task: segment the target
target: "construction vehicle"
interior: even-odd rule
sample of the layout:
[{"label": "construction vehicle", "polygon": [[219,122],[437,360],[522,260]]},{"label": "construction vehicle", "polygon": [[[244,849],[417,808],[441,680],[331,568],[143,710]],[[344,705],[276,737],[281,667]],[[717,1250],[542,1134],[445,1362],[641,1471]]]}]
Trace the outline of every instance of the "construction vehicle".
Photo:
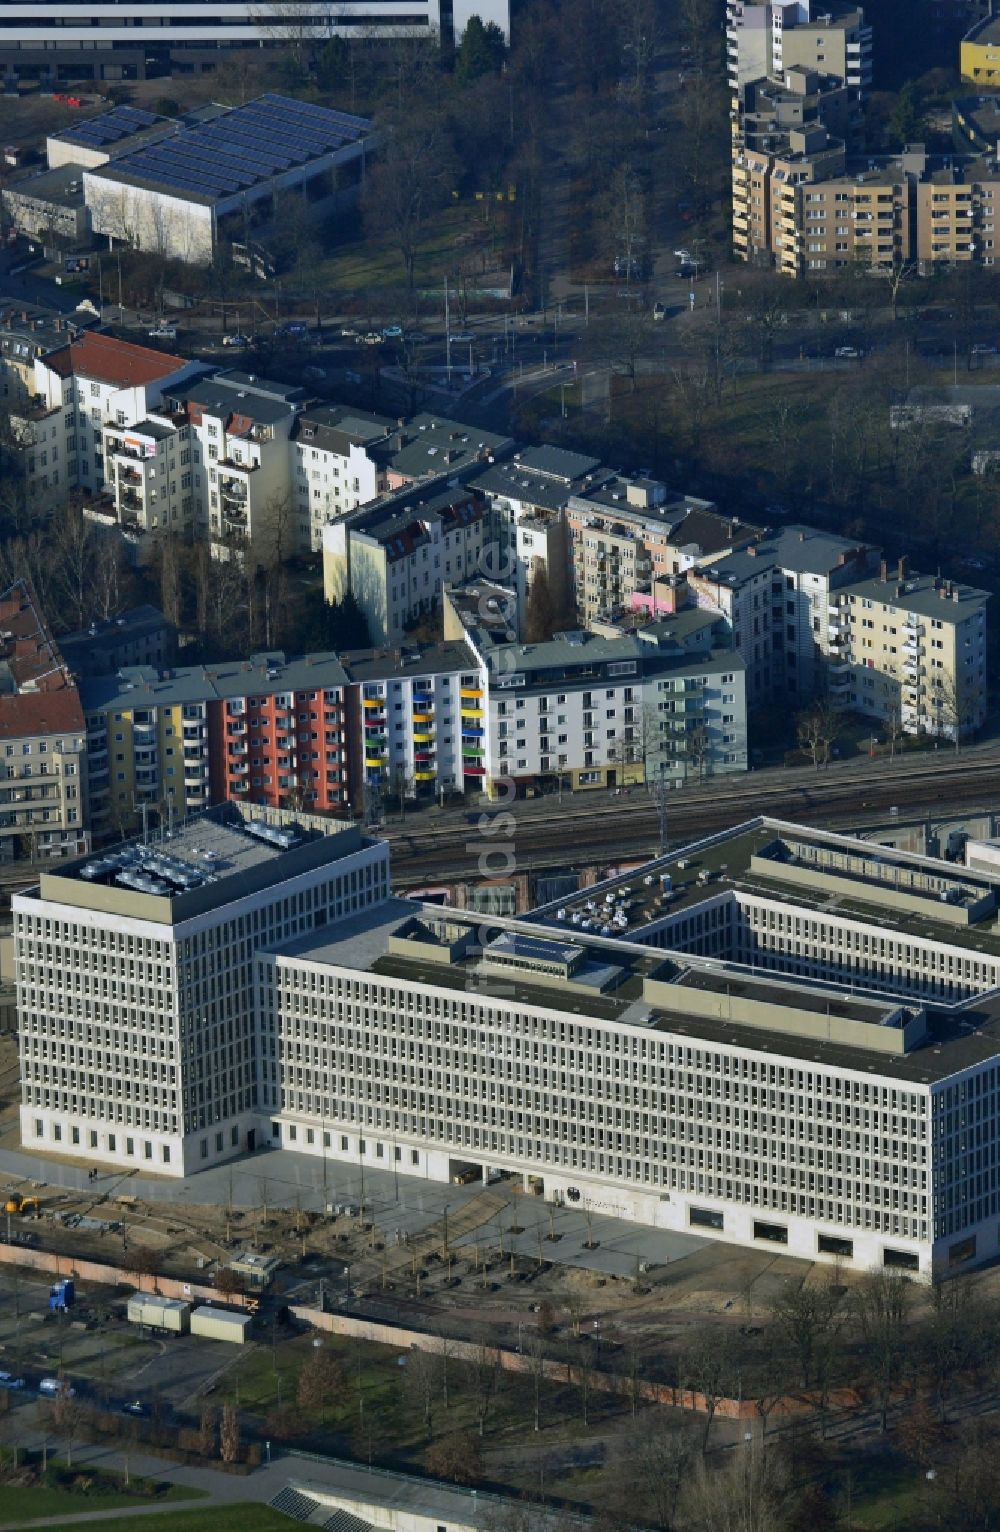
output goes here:
[{"label": "construction vehicle", "polygon": [[40,1198],[33,1196],[25,1196],[15,1193],[9,1196],[5,1203],[4,1211],[9,1214],[19,1214],[24,1215],[33,1214],[38,1217],[40,1211]]}]

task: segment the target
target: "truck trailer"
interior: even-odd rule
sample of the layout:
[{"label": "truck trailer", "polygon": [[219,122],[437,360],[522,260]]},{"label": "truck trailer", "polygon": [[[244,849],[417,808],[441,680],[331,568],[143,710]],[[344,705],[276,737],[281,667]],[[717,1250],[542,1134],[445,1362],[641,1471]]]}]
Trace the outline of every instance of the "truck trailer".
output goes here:
[{"label": "truck trailer", "polygon": [[190,1334],[237,1344],[243,1344],[247,1342],[252,1324],[252,1316],[246,1313],[240,1313],[207,1305],[197,1308],[191,1313]]},{"label": "truck trailer", "polygon": [[130,1322],[179,1334],[188,1332],[191,1304],[185,1301],[152,1294],[136,1293],[128,1300],[127,1317]]}]

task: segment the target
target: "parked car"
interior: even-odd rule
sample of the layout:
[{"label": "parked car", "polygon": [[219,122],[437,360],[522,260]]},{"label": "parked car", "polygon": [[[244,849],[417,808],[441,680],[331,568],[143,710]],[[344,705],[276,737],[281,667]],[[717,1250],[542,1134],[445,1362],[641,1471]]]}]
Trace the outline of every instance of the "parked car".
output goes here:
[{"label": "parked car", "polygon": [[453,343],[467,344],[475,341],[477,337],[471,332],[460,331],[458,332],[452,332],[450,338]]},{"label": "parked car", "polygon": [[308,334],[308,324],[304,321],[289,321],[280,326],[278,334],[284,337],[302,337]]},{"label": "parked car", "polygon": [[314,365],[308,365],[303,370],[303,378],[308,381],[320,381],[326,378],[326,372],[324,368]]},{"label": "parked car", "polygon": [[846,345],[837,347],[834,352],[834,357],[840,359],[854,359],[859,358],[860,354],[859,350],[855,346]]},{"label": "parked car", "polygon": [[160,339],[176,340],[178,332],[176,327],[171,325],[161,324],[147,331],[150,338]]},{"label": "parked car", "polygon": [[685,248],[681,247],[673,252],[675,258],[682,263],[686,263],[693,262],[694,258],[691,252]]},{"label": "parked car", "polygon": [[76,1390],[66,1380],[55,1377],[46,1377],[41,1380],[38,1386],[39,1395],[46,1397],[58,1397],[71,1398],[76,1396]]},{"label": "parked car", "polygon": [[232,348],[243,349],[249,346],[250,342],[249,338],[240,333],[224,334],[222,340],[223,347]]},{"label": "parked car", "polygon": [[403,339],[403,330],[401,326],[397,325],[384,326],[381,333],[383,338],[387,340],[398,339]]},{"label": "parked car", "polygon": [[613,274],[617,277],[626,277],[630,279],[637,279],[641,277],[642,267],[639,257],[635,256],[620,256],[615,257],[613,264]]},{"label": "parked car", "polygon": [[125,1415],[142,1418],[147,1416],[149,1412],[148,1407],[141,1401],[136,1399],[124,1403],[121,1408],[121,1413]]},{"label": "parked car", "polygon": [[0,1388],[13,1391],[16,1390],[23,1390],[26,1386],[26,1381],[23,1377],[19,1377],[8,1371],[0,1371]]},{"label": "parked car", "polygon": [[654,321],[661,321],[665,320],[667,311],[665,306],[660,300],[653,304],[652,317]]},{"label": "parked car", "polygon": [[382,336],[380,332],[374,331],[370,331],[356,337],[357,344],[373,346],[382,344]]}]

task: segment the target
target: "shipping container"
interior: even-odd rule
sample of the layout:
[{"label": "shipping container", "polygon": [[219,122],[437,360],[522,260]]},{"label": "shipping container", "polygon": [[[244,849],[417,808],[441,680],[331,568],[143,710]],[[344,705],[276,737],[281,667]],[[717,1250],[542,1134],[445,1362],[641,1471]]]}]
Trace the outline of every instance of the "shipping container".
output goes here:
[{"label": "shipping container", "polygon": [[186,1333],[189,1325],[190,1304],[184,1301],[151,1294],[137,1293],[128,1300],[127,1315],[130,1322],[178,1333]]},{"label": "shipping container", "polygon": [[248,1339],[253,1317],[248,1314],[229,1311],[209,1306],[203,1306],[194,1310],[191,1315],[190,1326],[191,1334],[243,1345]]}]

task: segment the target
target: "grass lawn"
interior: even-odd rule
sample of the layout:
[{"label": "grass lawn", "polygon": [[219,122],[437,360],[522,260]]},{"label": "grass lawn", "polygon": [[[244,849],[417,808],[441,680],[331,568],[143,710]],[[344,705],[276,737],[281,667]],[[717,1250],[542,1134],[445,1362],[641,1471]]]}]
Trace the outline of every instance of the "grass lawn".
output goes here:
[{"label": "grass lawn", "polygon": [[[149,1525],[153,1532],[287,1532],[292,1524],[287,1517],[263,1504],[243,1503],[212,1508],[172,1511],[167,1508],[157,1514],[137,1520],[133,1525],[140,1526]],[[125,1519],[107,1519],[83,1524],[89,1532],[124,1532],[128,1524]],[[79,1523],[68,1522],[53,1526],[52,1532],[79,1532]]]},{"label": "grass lawn", "polygon": [[[377,237],[359,238],[333,251],[322,261],[320,269],[323,288],[332,290],[402,289],[406,281],[402,256],[389,240]],[[466,203],[448,207],[434,218],[416,253],[415,280],[418,289],[439,285],[446,274],[453,273],[460,257],[468,254],[468,246],[456,242],[467,233],[474,236],[483,229],[481,212],[475,205]]]},{"label": "grass lawn", "polygon": [[[74,1515],[104,1510],[115,1510],[183,1499],[200,1498],[200,1491],[162,1483],[154,1496],[135,1495],[117,1487],[124,1482],[119,1475],[89,1470],[84,1464],[77,1471],[79,1479],[93,1480],[94,1488],[88,1493],[43,1485],[28,1487],[4,1486],[0,1499],[0,1522],[27,1521],[61,1514]],[[63,1473],[70,1473],[60,1464]]]}]

